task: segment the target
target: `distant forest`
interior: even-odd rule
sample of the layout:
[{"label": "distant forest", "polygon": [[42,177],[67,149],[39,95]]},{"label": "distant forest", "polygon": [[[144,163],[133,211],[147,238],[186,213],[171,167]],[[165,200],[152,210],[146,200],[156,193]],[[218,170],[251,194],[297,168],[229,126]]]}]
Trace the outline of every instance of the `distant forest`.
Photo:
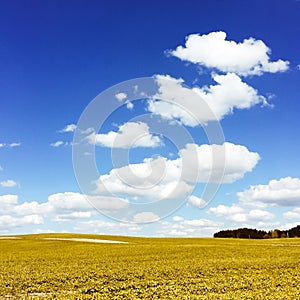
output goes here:
[{"label": "distant forest", "polygon": [[300,237],[300,225],[297,226],[292,228],[288,230],[280,230],[276,229],[268,231],[254,229],[242,228],[231,230],[223,230],[218,232],[214,234],[214,238],[234,238],[255,239],[259,239],[280,238],[289,238]]}]

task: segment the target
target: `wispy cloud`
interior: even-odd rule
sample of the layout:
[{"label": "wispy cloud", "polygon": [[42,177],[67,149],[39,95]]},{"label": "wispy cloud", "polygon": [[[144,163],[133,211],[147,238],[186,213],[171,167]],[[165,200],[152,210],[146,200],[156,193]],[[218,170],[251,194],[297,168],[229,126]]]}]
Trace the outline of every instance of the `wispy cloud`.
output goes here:
[{"label": "wispy cloud", "polygon": [[0,184],[1,187],[13,187],[17,185],[17,183],[13,180],[4,180],[6,181],[1,181]]},{"label": "wispy cloud", "polygon": [[58,132],[62,133],[73,132],[76,130],[77,126],[74,124],[69,124],[67,125],[62,129],[58,131]]},{"label": "wispy cloud", "polygon": [[50,144],[51,147],[56,147],[57,148],[58,147],[70,145],[68,144],[70,143],[61,141],[57,141],[55,142]]},{"label": "wispy cloud", "polygon": [[21,143],[19,142],[13,142],[11,143],[0,143],[0,148],[8,147],[9,148],[13,148],[21,146]]}]

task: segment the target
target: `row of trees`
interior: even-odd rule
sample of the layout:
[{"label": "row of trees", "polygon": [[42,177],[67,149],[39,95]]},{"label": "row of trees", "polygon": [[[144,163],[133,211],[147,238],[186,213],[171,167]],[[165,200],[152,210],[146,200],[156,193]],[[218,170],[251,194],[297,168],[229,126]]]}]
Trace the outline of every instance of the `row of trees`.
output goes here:
[{"label": "row of trees", "polygon": [[300,225],[297,226],[292,228],[288,230],[278,230],[280,229],[271,230],[267,232],[263,230],[252,229],[246,228],[242,228],[231,230],[223,230],[218,232],[214,234],[214,238],[239,238],[258,239],[279,238],[287,238],[300,237]]}]

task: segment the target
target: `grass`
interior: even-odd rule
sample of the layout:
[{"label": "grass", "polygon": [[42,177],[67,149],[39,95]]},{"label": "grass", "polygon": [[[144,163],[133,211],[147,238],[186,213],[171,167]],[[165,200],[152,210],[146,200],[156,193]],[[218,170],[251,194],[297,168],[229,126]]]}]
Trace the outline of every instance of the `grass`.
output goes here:
[{"label": "grass", "polygon": [[[41,235],[26,235],[17,240],[0,240],[0,299],[292,299],[300,299],[300,239],[244,240],[235,239],[173,238],[144,238],[92,235],[56,234],[45,234]],[[41,239],[54,237],[64,238],[73,237],[107,239],[130,242],[127,244],[100,244],[65,241],[45,240]]]}]

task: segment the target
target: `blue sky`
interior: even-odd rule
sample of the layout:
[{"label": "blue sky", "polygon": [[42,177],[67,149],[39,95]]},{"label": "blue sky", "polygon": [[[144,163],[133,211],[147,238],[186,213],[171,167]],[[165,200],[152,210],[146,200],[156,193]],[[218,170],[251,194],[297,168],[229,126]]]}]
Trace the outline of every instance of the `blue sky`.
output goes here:
[{"label": "blue sky", "polygon": [[[112,1],[104,4],[98,1],[1,1],[0,6],[0,196],[0,234],[57,231],[86,232],[132,235],[168,236],[211,236],[213,232],[223,229],[248,226],[263,229],[292,227],[300,222],[300,182],[299,103],[300,59],[298,38],[300,34],[300,2],[292,0],[243,1],[189,1],[187,5],[177,1],[152,2],[130,1]],[[78,183],[73,169],[72,152],[74,148],[73,137],[84,129],[77,125],[84,110],[96,96],[118,84],[113,97],[105,99],[98,96],[101,105],[110,108],[114,102],[123,105],[106,119],[100,131],[90,129],[87,135],[88,149],[94,149],[99,174],[90,183],[98,187],[93,193],[108,207],[99,213],[84,199],[87,193]],[[192,135],[193,146],[200,158],[197,173],[201,180],[191,179],[189,174],[183,175],[181,190],[169,200],[182,206],[164,218],[159,212],[139,210],[128,215],[128,204],[162,200],[157,195],[163,194],[180,177],[177,173],[182,164],[181,157],[186,157],[186,163],[193,162],[193,155],[185,145],[174,145],[159,132],[150,132],[158,121],[166,127],[175,122],[173,133],[182,128]],[[204,165],[210,161],[210,151],[214,146],[210,145],[203,129],[207,120],[201,115],[196,102],[188,104],[193,88],[194,92],[208,102],[223,130],[225,143],[220,144],[220,151],[226,149],[225,172],[223,179],[216,177],[221,184],[214,199],[203,199],[203,190],[208,180]],[[141,196],[140,187],[134,186],[130,189],[116,179],[111,153],[124,153],[130,151],[128,164],[135,164],[137,177],[146,172],[150,162],[167,165],[162,182],[150,190],[143,186],[145,193]],[[156,98],[168,98],[172,103],[165,108],[161,102],[146,98],[128,103],[129,95],[122,90],[124,81],[150,76],[158,87]],[[196,125],[175,109],[179,103],[197,116],[201,122]],[[133,147],[131,138],[138,137],[138,131],[145,137]],[[100,190],[104,181],[110,193]],[[119,165],[126,172],[131,168],[123,163]],[[114,146],[112,137],[117,137],[120,144]],[[156,223],[138,224],[159,218]],[[220,171],[210,169],[214,175]],[[144,114],[151,118],[141,119]]]}]

